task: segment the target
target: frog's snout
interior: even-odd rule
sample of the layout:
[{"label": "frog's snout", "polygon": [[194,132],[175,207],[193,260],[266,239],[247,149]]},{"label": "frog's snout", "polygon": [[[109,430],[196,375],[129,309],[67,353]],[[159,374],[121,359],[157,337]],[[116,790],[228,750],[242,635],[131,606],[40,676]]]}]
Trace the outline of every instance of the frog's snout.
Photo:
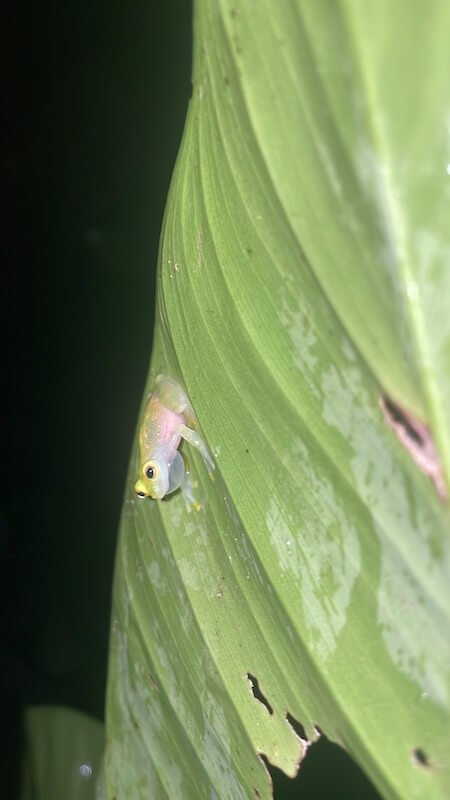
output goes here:
[{"label": "frog's snout", "polygon": [[143,499],[149,497],[148,493],[145,489],[143,482],[139,479],[135,484],[134,489],[135,493],[139,498]]}]

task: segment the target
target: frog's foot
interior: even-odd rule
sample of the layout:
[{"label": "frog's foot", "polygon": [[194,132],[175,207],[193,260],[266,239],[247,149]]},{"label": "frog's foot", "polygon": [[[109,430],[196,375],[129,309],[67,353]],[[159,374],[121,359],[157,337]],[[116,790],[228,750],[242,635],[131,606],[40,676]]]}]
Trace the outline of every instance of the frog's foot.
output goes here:
[{"label": "frog's foot", "polygon": [[185,501],[186,509],[187,513],[191,513],[192,510],[199,512],[202,508],[202,506],[197,500],[191,499],[185,496]]},{"label": "frog's foot", "polygon": [[196,511],[200,511],[202,507],[198,501],[195,496],[195,490],[198,486],[198,481],[192,479],[189,472],[187,470],[184,475],[183,482],[181,488],[185,499],[187,511],[189,512],[193,509]]}]

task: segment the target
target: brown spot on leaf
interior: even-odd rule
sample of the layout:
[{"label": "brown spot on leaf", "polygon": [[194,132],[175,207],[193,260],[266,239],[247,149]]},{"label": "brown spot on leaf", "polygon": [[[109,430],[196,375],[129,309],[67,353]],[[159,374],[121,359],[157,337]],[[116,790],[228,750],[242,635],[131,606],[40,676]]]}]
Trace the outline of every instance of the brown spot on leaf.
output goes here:
[{"label": "brown spot on leaf", "polygon": [[393,430],[399,441],[408,452],[420,470],[431,479],[441,500],[447,501],[448,495],[435,445],[430,432],[425,424],[387,396],[383,395],[380,400],[380,405],[386,422]]},{"label": "brown spot on leaf", "polygon": [[428,769],[431,765],[427,753],[421,748],[415,748],[412,752],[412,757],[413,763],[420,767]]}]

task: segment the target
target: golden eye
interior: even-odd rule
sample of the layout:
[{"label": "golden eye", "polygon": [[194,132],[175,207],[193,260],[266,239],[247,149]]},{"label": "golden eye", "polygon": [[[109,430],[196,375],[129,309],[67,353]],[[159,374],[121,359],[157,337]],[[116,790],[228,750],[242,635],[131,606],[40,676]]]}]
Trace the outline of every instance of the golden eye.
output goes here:
[{"label": "golden eye", "polygon": [[143,471],[144,475],[148,480],[152,480],[157,478],[159,474],[159,468],[155,463],[151,462],[147,462],[144,466]]}]

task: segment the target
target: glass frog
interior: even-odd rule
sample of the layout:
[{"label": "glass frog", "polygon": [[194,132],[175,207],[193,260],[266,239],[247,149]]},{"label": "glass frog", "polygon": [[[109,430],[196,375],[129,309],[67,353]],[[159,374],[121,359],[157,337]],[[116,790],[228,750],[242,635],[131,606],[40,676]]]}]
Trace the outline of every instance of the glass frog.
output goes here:
[{"label": "glass frog", "polygon": [[160,499],[180,488],[189,507],[199,510],[201,505],[194,498],[194,486],[182,455],[178,450],[182,439],[198,449],[211,477],[214,469],[214,463],[204,441],[196,429],[196,417],[184,390],[175,380],[165,375],[159,374],[156,379],[155,388],[148,399],[139,433],[140,462],[138,479],[135,484],[135,491],[138,497]]}]

